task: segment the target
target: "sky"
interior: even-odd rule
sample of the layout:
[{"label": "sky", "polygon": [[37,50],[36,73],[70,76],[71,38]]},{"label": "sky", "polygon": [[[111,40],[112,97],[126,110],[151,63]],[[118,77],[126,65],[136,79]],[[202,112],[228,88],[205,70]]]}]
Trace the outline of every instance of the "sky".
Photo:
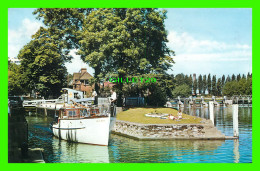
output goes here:
[{"label": "sky", "polygon": [[[210,73],[219,77],[224,74],[226,75],[239,74],[247,74],[248,72],[252,72],[252,9],[246,8],[241,9],[237,8],[207,8],[203,9],[199,8],[173,8],[169,9],[165,9],[168,11],[166,20],[165,21],[165,27],[168,33],[168,38],[169,42],[167,44],[170,49],[175,51],[176,56],[173,56],[175,63],[172,68],[167,72],[170,74],[179,74],[177,73],[191,74],[196,73],[197,75]],[[8,11],[8,57],[16,57],[18,54],[20,49],[31,40],[31,36],[37,31],[40,26],[43,26],[42,22],[37,20],[32,13],[35,9],[17,8],[10,8]],[[78,72],[83,67],[87,68],[88,72],[93,75],[94,70],[86,64],[75,54],[76,50],[72,50],[70,54],[74,57],[71,63],[65,63],[69,73]]]}]

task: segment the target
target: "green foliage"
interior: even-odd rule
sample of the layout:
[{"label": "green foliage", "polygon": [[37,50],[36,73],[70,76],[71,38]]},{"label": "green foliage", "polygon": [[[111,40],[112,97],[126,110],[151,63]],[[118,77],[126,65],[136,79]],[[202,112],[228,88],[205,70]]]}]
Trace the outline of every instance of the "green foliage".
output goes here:
[{"label": "green foliage", "polygon": [[203,86],[202,75],[199,75],[198,80],[198,86],[199,94],[202,94],[203,88]]},{"label": "green foliage", "polygon": [[79,46],[77,34],[78,31],[82,30],[83,21],[85,20],[87,16],[93,9],[89,8],[38,8],[32,13],[37,16],[35,17],[38,19],[42,21],[46,27],[51,33],[52,37],[52,39],[57,40],[57,44],[63,49],[62,54],[67,55],[68,54],[70,49],[77,48],[79,48]]},{"label": "green foliage", "polygon": [[35,90],[45,97],[51,94],[56,96],[60,94],[60,89],[64,86],[66,86],[66,82],[67,72],[64,64],[67,59],[67,57],[62,54],[58,44],[55,43],[56,41],[52,39],[50,35],[48,30],[41,28],[33,37],[34,39],[32,40],[20,50],[18,57],[21,61],[21,71],[24,77],[24,83],[26,87],[29,91]]},{"label": "green foliage", "polygon": [[[89,64],[95,71],[95,79],[100,73],[115,74],[117,77],[124,78],[128,75],[132,76],[152,73],[157,74],[165,74],[166,70],[172,66],[173,61],[170,55],[174,53],[166,46],[167,41],[167,33],[165,29],[164,22],[166,18],[166,11],[162,11],[155,9],[135,9],[131,8],[125,9],[114,9],[110,8],[108,9],[96,9],[91,12],[83,23],[83,30],[78,32],[79,41],[80,47],[78,52],[81,56],[82,60]],[[121,101],[123,84],[119,83],[118,87],[119,101]]]},{"label": "green foliage", "polygon": [[224,85],[223,90],[223,95],[229,96],[238,95],[251,95],[252,93],[252,80],[251,78],[247,79],[243,79],[243,78],[238,81],[234,81],[228,82]]},{"label": "green foliage", "polygon": [[212,93],[212,89],[211,76],[212,75],[208,74],[207,82],[207,86],[208,94],[211,94]]},{"label": "green foliage", "polygon": [[233,74],[232,73],[231,81],[236,81],[236,76]]},{"label": "green foliage", "polygon": [[212,91],[211,89],[212,95],[217,95],[217,84],[216,75],[213,75],[212,80],[212,84],[211,82],[212,86]]},{"label": "green foliage", "polygon": [[202,82],[203,84],[203,93],[205,96],[205,92],[207,89],[207,76],[205,75],[204,74]]},{"label": "green foliage", "polygon": [[173,97],[178,97],[178,96],[182,97],[186,97],[190,96],[192,92],[191,93],[191,89],[187,84],[183,84],[183,85],[178,86],[172,91]]},{"label": "green foliage", "polygon": [[[157,81],[152,83],[153,82],[148,83],[139,81],[140,82],[134,83],[126,83],[123,85],[123,89],[122,91],[125,97],[126,96],[138,96],[147,97],[146,99],[147,104],[153,106],[163,106],[166,102],[167,98],[172,98],[172,92],[171,92],[174,87],[173,77],[169,75],[161,74],[145,74],[141,75],[138,75],[139,78],[156,78]],[[119,91],[121,90],[116,90]]]},{"label": "green foliage", "polygon": [[222,79],[220,78],[218,78],[216,86],[216,94],[217,96],[221,96],[222,94]]},{"label": "green foliage", "polygon": [[20,71],[21,69],[22,68],[18,65],[8,62],[8,95],[20,95],[24,94],[26,90],[23,86],[23,76]]}]

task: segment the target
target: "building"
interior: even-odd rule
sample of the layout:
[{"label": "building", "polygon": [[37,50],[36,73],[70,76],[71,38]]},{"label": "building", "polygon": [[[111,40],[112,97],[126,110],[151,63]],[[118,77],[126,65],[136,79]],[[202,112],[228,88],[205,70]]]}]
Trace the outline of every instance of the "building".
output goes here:
[{"label": "building", "polygon": [[90,97],[92,92],[92,90],[94,87],[94,85],[91,86],[89,83],[89,79],[93,77],[88,73],[86,68],[81,68],[81,70],[77,73],[73,73],[73,79],[72,86],[73,84],[73,89],[81,91],[83,91],[84,96],[86,97]]},{"label": "building", "polygon": [[8,61],[12,62],[10,63],[16,63],[14,64],[20,65],[21,63],[21,61],[16,57],[8,57]]}]

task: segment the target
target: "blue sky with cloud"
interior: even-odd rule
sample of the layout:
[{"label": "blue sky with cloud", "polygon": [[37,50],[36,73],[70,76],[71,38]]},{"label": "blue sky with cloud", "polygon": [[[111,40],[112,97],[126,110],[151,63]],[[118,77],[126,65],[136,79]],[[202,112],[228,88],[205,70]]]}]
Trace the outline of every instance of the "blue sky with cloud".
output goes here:
[{"label": "blue sky with cloud", "polygon": [[[204,9],[184,8],[168,9],[168,17],[165,22],[166,28],[168,32],[169,47],[176,52],[176,56],[173,57],[176,62],[173,67],[173,71],[169,71],[169,73],[181,73],[190,74],[194,73],[201,74],[206,74],[210,73],[219,76],[223,74],[245,74],[248,72],[252,72],[252,9],[238,9],[234,8],[230,9],[224,8],[217,8],[219,9],[210,8]],[[44,25],[40,21],[36,20],[34,15],[32,15],[33,9],[17,9],[13,8],[8,10],[8,56],[13,57],[18,55],[19,51],[24,45],[30,41],[31,35],[35,33],[39,27]],[[66,64],[67,68],[70,73],[77,72],[82,67],[87,67],[89,72],[93,74],[94,70],[80,60],[79,56],[75,56],[75,49],[70,52],[74,57],[71,63]]]}]

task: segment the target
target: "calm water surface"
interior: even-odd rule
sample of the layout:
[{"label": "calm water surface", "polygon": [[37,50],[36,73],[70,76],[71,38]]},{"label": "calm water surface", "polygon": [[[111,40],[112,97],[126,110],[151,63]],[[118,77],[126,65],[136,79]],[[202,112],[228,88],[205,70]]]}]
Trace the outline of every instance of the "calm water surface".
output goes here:
[{"label": "calm water surface", "polygon": [[[29,130],[29,147],[38,147],[44,149],[44,158],[46,162],[51,163],[123,163],[177,163],[252,163],[252,107],[239,107],[239,132],[240,136],[239,140],[186,140],[152,141],[140,141],[112,134],[110,138],[108,147],[74,143],[70,143],[64,140],[60,140],[53,136],[49,128],[49,124],[53,119],[48,117],[44,117],[40,115],[34,116],[27,116],[26,118],[28,122]],[[215,107],[215,122],[217,128],[223,133],[228,136],[233,136],[232,119],[232,107]],[[208,108],[186,108],[184,112],[191,115],[209,118],[208,112]]]}]

